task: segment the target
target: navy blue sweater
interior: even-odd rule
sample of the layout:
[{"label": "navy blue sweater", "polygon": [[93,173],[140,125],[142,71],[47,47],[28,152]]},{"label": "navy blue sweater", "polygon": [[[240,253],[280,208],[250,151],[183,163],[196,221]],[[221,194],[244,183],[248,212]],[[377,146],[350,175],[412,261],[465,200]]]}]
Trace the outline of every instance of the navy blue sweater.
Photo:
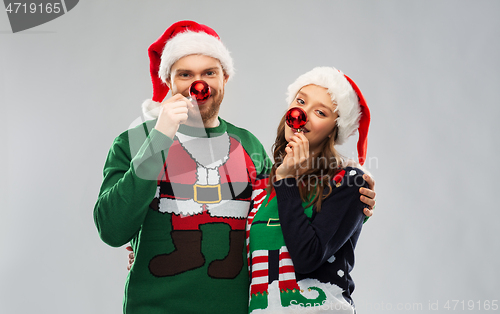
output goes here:
[{"label": "navy blue sweater", "polygon": [[335,182],[333,182],[333,191],[322,203],[321,210],[318,214],[315,209],[311,218],[307,217],[302,206],[302,201],[300,197],[296,179],[292,178],[283,179],[274,183],[278,205],[279,218],[285,242],[288,249],[295,268],[297,281],[307,278],[314,278],[322,282],[336,285],[344,290],[343,295],[352,305],[351,295],[355,286],[350,274],[354,264],[354,250],[360,234],[365,216],[363,212],[364,205],[360,199],[359,188],[368,186],[362,177],[363,172],[356,168],[346,167],[344,177],[339,186],[335,187]]}]

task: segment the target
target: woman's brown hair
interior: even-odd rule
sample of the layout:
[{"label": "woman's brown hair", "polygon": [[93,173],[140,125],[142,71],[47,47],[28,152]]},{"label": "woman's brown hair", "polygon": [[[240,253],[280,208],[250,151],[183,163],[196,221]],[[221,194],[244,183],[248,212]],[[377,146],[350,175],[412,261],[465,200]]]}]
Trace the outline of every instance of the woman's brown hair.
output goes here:
[{"label": "woman's brown hair", "polygon": [[[336,124],[330,136],[326,138],[324,142],[320,144],[320,154],[311,157],[304,172],[300,173],[297,178],[299,191],[302,201],[307,202],[307,207],[313,204],[318,213],[321,209],[322,200],[326,198],[332,191],[331,181],[342,166],[343,161],[343,157],[335,150],[334,145],[338,132],[338,127]],[[279,124],[275,141],[272,148],[273,152],[274,165],[271,170],[271,176],[269,182],[268,191],[270,192],[273,188],[272,184],[274,181],[276,170],[279,167],[286,155],[285,149],[288,143],[285,138],[285,117],[284,115]],[[327,192],[324,191],[327,187]]]}]

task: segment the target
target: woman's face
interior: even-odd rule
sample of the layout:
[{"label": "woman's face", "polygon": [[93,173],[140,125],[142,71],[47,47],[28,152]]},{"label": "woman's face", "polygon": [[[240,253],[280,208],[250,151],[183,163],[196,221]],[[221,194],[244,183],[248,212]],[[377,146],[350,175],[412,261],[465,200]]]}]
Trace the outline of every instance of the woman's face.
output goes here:
[{"label": "woman's face", "polygon": [[[332,102],[331,97],[326,88],[315,85],[306,85],[300,89],[293,102],[290,104],[289,109],[295,107],[299,107],[306,112],[308,119],[307,124],[301,129],[305,136],[309,141],[310,152],[315,152],[323,141],[328,137],[329,137],[334,129],[338,115],[335,111],[337,105]],[[285,124],[285,139],[289,142],[292,136],[298,130],[291,128]]]}]

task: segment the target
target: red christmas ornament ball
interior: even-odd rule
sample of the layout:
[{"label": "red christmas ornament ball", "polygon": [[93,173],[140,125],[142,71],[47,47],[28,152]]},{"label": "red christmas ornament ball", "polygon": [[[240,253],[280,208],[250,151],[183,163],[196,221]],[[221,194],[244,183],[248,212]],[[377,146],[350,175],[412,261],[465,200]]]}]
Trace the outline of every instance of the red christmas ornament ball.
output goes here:
[{"label": "red christmas ornament ball", "polygon": [[304,127],[307,122],[307,114],[301,108],[297,107],[292,107],[294,108],[289,109],[287,113],[286,114],[285,120],[287,124],[290,128],[297,129]]},{"label": "red christmas ornament ball", "polygon": [[193,82],[190,87],[189,92],[192,98],[197,100],[197,102],[201,102],[205,101],[210,97],[211,93],[210,87],[205,81],[199,80]]}]

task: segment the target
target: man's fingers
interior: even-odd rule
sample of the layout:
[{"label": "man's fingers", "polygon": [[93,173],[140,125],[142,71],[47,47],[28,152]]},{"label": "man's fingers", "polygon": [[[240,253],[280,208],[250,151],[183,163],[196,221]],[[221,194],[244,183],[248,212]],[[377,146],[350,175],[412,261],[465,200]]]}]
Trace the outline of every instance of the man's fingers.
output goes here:
[{"label": "man's fingers", "polygon": [[375,199],[376,195],[376,193],[372,190],[365,188],[360,188],[359,190],[360,194],[361,194],[369,198],[374,199]]},{"label": "man's fingers", "polygon": [[164,109],[177,110],[175,109],[185,108],[187,111],[188,109],[188,105],[191,104],[187,101],[189,100],[180,100],[172,103],[164,104]]},{"label": "man's fingers", "polygon": [[184,107],[176,107],[178,108],[173,108],[171,114],[180,118],[178,119],[187,119],[188,115],[188,108]]},{"label": "man's fingers", "polygon": [[375,200],[362,195],[360,198],[361,201],[367,205],[369,206],[367,207],[373,208],[375,205]]},{"label": "man's fingers", "polygon": [[373,210],[367,209],[369,208],[364,208],[363,213],[364,211],[365,216],[371,217],[373,214]]},{"label": "man's fingers", "polygon": [[172,103],[180,101],[184,101],[186,103],[190,103],[188,99],[181,94],[179,93],[167,99],[162,102],[162,105],[169,103]]},{"label": "man's fingers", "polygon": [[165,107],[163,113],[165,116],[167,118],[173,123],[179,124],[183,124],[188,118],[188,113],[189,111],[184,102],[179,102],[178,104],[176,103],[172,104],[173,106],[167,109]]},{"label": "man's fingers", "polygon": [[363,176],[364,180],[368,183],[369,187],[369,189],[374,191],[375,189],[375,182],[372,177],[367,174],[364,174]]}]

